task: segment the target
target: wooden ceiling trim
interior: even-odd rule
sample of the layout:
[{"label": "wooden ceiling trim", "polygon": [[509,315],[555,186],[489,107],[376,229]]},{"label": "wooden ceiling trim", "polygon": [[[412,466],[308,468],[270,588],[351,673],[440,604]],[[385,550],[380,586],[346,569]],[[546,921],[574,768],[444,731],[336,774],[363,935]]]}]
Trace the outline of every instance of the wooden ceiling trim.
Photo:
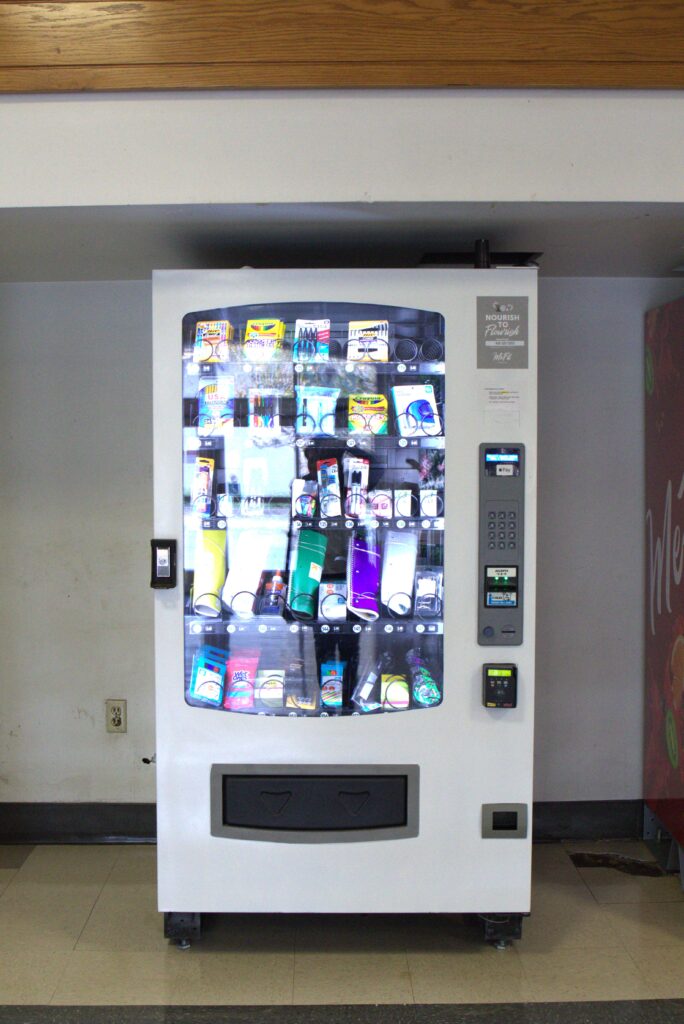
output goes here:
[{"label": "wooden ceiling trim", "polygon": [[413,0],[215,0],[110,0],[12,3],[0,1],[0,90],[7,92],[122,89],[368,87],[599,87],[684,88],[684,3],[680,0]]}]

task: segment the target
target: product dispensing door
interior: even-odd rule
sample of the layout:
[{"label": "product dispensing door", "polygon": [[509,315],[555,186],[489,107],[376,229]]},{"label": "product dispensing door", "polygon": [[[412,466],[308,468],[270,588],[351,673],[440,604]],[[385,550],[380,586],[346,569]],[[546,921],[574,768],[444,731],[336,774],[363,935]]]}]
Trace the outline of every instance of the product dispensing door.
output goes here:
[{"label": "product dispensing door", "polygon": [[534,472],[536,419],[535,272],[529,271],[291,271],[161,272],[155,275],[155,535],[152,572],[156,609],[159,898],[170,936],[195,935],[201,912],[465,911],[508,914],[514,934],[529,904],[534,622]]}]

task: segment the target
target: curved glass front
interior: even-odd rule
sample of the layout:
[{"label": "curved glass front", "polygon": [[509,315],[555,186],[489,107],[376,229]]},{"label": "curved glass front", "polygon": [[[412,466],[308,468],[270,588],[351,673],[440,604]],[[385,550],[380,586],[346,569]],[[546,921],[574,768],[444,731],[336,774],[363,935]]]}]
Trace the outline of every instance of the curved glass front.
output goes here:
[{"label": "curved glass front", "polygon": [[183,320],[185,700],[194,707],[247,714],[301,716],[359,715],[435,708],[443,698],[444,480],[444,319],[437,312],[373,304],[308,302],[229,307],[188,313]]}]

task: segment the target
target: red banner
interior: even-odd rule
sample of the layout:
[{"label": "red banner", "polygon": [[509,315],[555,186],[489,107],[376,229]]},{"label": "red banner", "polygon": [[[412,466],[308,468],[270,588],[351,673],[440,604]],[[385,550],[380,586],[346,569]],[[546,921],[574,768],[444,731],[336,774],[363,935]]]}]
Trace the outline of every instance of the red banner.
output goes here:
[{"label": "red banner", "polygon": [[644,793],[648,805],[680,844],[684,845],[684,369],[684,302],[684,298],[651,311],[646,316],[645,362],[646,412],[645,420],[646,476],[645,667],[646,671]]}]

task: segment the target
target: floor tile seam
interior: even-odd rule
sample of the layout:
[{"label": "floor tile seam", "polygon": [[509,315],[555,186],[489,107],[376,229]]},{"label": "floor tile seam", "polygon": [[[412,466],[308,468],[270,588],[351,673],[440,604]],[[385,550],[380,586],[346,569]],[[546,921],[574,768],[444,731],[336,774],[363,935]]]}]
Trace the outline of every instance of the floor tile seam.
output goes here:
[{"label": "floor tile seam", "polygon": [[111,864],[110,869],[106,877],[103,881],[96,897],[92,904],[90,909],[74,943],[71,952],[75,952],[86,928],[101,898],[105,888],[111,877],[118,859],[118,854]]},{"label": "floor tile seam", "polygon": [[0,902],[3,899],[5,894],[15,882],[20,870],[19,868],[15,869],[12,877],[2,889],[0,889]]},{"label": "floor tile seam", "polygon": [[297,954],[296,942],[297,934],[296,930],[294,928],[292,946],[292,963],[291,986],[291,998],[290,1005],[295,1005],[294,1001],[295,993],[296,960]]},{"label": "floor tile seam", "polygon": [[411,996],[412,1005],[416,1006],[416,1000],[412,973],[409,959],[408,950],[404,948],[403,953],[406,966],[407,974]]},{"label": "floor tile seam", "polygon": [[[662,999],[663,997],[658,995],[657,989],[654,983],[649,977],[645,969],[639,964],[635,958],[636,950],[628,950],[630,958],[641,978],[643,979],[646,989],[651,994],[642,998],[657,999]],[[681,951],[681,947],[677,946],[678,951]]]}]

